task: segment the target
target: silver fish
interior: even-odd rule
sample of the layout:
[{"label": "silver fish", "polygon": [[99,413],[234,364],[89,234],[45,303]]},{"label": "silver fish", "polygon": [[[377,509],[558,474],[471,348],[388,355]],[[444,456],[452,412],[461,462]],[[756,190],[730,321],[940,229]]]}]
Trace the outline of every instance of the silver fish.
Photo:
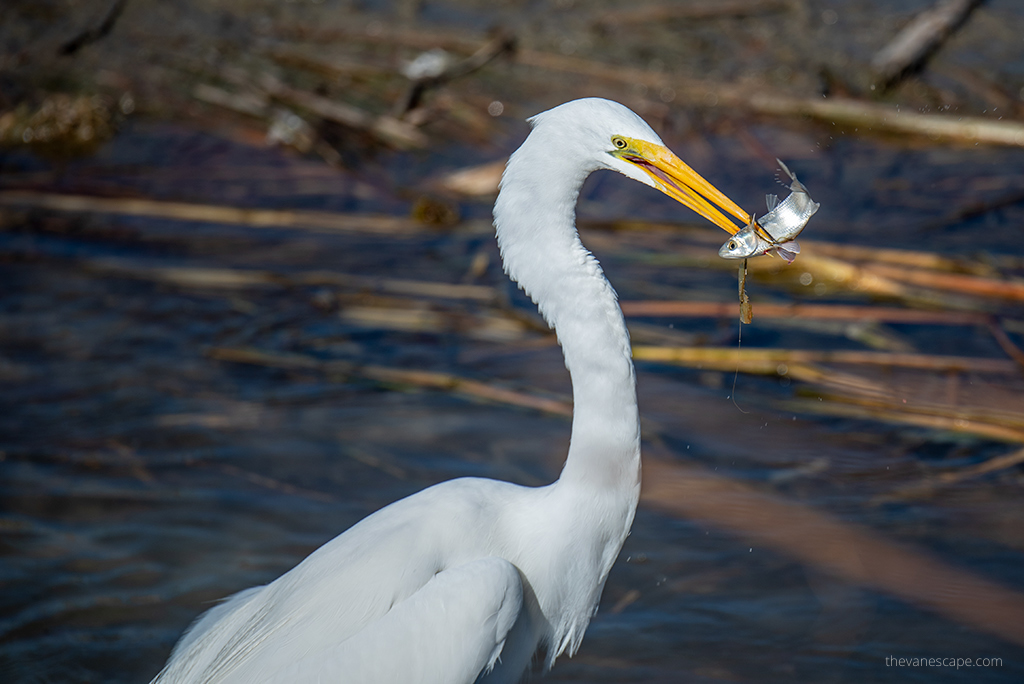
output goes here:
[{"label": "silver fish", "polygon": [[792,240],[781,244],[767,240],[757,231],[757,224],[753,222],[735,234],[720,248],[719,256],[728,259],[745,259],[763,255],[773,251],[779,254],[784,260],[791,263],[800,251],[799,244]]},{"label": "silver fish", "polygon": [[718,255],[727,259],[742,259],[756,257],[774,251],[790,264],[801,250],[795,240],[820,205],[811,199],[805,187],[781,160],[777,160],[781,168],[793,180],[790,186],[791,194],[780,203],[778,197],[772,194],[766,195],[767,213],[738,232],[721,247]]}]

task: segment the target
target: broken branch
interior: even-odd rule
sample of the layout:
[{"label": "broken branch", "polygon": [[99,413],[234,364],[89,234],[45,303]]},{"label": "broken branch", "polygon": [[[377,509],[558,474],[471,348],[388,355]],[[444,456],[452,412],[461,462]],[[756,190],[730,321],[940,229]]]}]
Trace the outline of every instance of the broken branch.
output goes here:
[{"label": "broken branch", "polygon": [[883,88],[890,88],[911,71],[922,66],[925,62],[957,28],[963,24],[975,7],[979,5],[982,0],[942,0],[934,6],[918,14],[884,47],[875,56],[872,61],[872,67],[878,75]]}]

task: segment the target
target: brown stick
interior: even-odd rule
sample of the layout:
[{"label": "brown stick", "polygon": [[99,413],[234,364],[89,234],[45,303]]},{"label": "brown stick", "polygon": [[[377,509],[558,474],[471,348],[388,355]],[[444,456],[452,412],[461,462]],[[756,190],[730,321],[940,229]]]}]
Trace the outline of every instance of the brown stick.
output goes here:
[{"label": "brown stick", "polygon": [[1014,344],[1005,331],[996,321],[991,321],[988,326],[991,333],[1005,353],[1024,369],[1024,352],[1018,346]]},{"label": "brown stick", "polygon": [[884,264],[870,264],[862,266],[865,270],[882,276],[888,279],[919,286],[977,296],[1002,298],[1024,301],[1024,283],[1014,282],[956,274],[942,273],[905,268]]},{"label": "brown stick", "polygon": [[822,363],[893,366],[938,371],[959,371],[983,373],[1016,373],[1019,369],[1016,363],[1010,360],[901,353],[845,350],[828,351],[773,349],[750,349],[691,347],[668,347],[634,346],[633,357],[638,360],[674,363],[682,365],[730,370],[741,364],[770,368],[777,364]]},{"label": "brown stick", "polygon": [[[957,117],[949,115],[920,114],[901,110],[885,105],[864,102],[843,98],[805,98],[767,93],[748,93],[747,108],[755,112],[777,116],[807,116],[829,123],[859,127],[868,131],[892,133],[908,133],[932,138],[971,143],[975,142],[1024,147],[1024,126],[1020,122],[993,120],[980,117]],[[722,99],[733,105],[739,104],[739,93],[727,92]]]},{"label": "brown stick", "polygon": [[[852,394],[836,397],[827,397],[830,401],[859,406],[878,411],[923,416],[939,420],[948,420],[952,426],[959,423],[959,427],[969,427],[973,423],[1005,428],[1013,431],[998,438],[1024,443],[1024,414],[1021,410],[1022,406],[1006,406],[1002,409],[994,408],[991,404],[983,405],[964,405],[945,403],[934,403],[919,395],[906,402],[900,397],[904,394],[891,386],[886,388],[883,396],[856,396]],[[894,422],[906,422],[902,417]]]},{"label": "brown stick", "polygon": [[[863,246],[801,239],[801,243],[805,250],[818,254],[851,261],[891,264],[914,268],[954,272],[968,272],[974,275],[985,276],[995,273],[991,265],[963,259],[953,259],[931,252]],[[1024,202],[1024,194],[1020,199]]]},{"label": "brown stick", "polygon": [[323,231],[380,234],[398,236],[420,233],[424,227],[410,219],[377,215],[358,215],[319,211],[250,209],[225,206],[170,202],[133,198],[111,198],[11,190],[0,191],[0,206],[27,207],[74,213],[93,213],[164,218],[178,220],[243,225],[256,228],[298,228]]},{"label": "brown stick", "polygon": [[980,4],[981,0],[941,0],[935,6],[918,14],[884,47],[875,56],[872,61],[872,67],[877,74],[883,87],[888,89],[909,72],[920,67],[958,27],[964,23],[974,8]]},{"label": "brown stick", "polygon": [[288,274],[263,270],[196,267],[168,267],[124,259],[96,259],[76,261],[84,269],[99,273],[167,283],[180,286],[220,289],[230,289],[268,286],[285,287],[296,285],[323,285],[417,297],[472,300],[482,302],[493,302],[498,298],[495,290],[489,286],[414,280],[371,277],[328,271],[310,271]]},{"label": "brown stick", "polygon": [[897,407],[884,405],[868,406],[845,397],[843,401],[792,401],[785,404],[796,411],[863,419],[903,425],[910,425],[948,432],[974,435],[994,440],[1017,444],[1024,443],[1024,430],[1001,424],[948,415],[899,410]]},{"label": "brown stick", "polygon": [[247,348],[234,348],[214,347],[207,350],[207,355],[217,360],[291,369],[314,370],[345,376],[356,376],[386,383],[430,388],[454,392],[469,397],[537,410],[561,416],[572,416],[571,402],[503,388],[482,382],[445,373],[400,369],[374,365],[358,365],[343,361],[326,362],[303,354],[270,352]]}]

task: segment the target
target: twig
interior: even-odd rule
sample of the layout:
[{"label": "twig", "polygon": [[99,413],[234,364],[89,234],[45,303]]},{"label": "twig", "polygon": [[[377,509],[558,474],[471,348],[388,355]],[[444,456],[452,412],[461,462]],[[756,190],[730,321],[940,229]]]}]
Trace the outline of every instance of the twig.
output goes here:
[{"label": "twig", "polygon": [[784,404],[793,410],[837,416],[879,421],[904,425],[910,425],[961,434],[970,434],[989,439],[1012,443],[1024,443],[1024,430],[979,420],[972,420],[956,416],[901,410],[895,406],[861,405],[853,401],[791,401]]},{"label": "twig", "polygon": [[313,370],[344,376],[357,376],[384,383],[421,387],[451,391],[465,396],[524,408],[528,408],[562,416],[572,416],[571,402],[498,387],[474,380],[444,373],[400,369],[374,365],[358,365],[343,361],[323,361],[303,354],[271,352],[247,348],[234,348],[214,347],[207,350],[207,355],[218,360],[290,369]]},{"label": "twig", "polygon": [[875,397],[846,395],[839,397],[822,397],[831,401],[894,414],[909,414],[947,421],[955,428],[969,429],[972,423],[1007,429],[1013,431],[1002,435],[1000,439],[1024,443],[1024,413],[1017,407],[1002,409],[993,408],[992,403],[965,406],[949,403],[931,403],[919,396],[905,403],[902,397],[904,389],[895,389],[882,398]]},{"label": "twig", "polygon": [[1001,298],[1016,300],[1024,300],[1024,283],[956,274],[938,273],[883,264],[869,264],[862,267],[867,271],[891,280],[908,283],[918,286],[955,292],[975,296]]},{"label": "twig", "polygon": [[891,106],[864,102],[843,98],[805,98],[761,92],[747,92],[745,105],[739,92],[727,91],[722,93],[720,104],[743,106],[752,111],[777,116],[806,116],[834,124],[852,126],[879,133],[905,133],[961,142],[998,144],[1019,147],[1024,146],[1024,125],[1019,122],[994,120],[980,117],[960,117],[902,111]]},{"label": "twig", "polygon": [[674,363],[682,365],[731,370],[738,363],[744,371],[748,368],[763,368],[773,373],[778,364],[813,363],[823,363],[890,366],[938,371],[960,371],[982,373],[1016,373],[1019,369],[1015,362],[1001,359],[847,350],[822,351],[812,350],[707,348],[703,347],[661,347],[635,346],[632,355],[638,360]]},{"label": "twig", "polygon": [[87,29],[62,45],[59,50],[59,54],[65,56],[72,55],[86,45],[96,42],[110,33],[121,15],[127,3],[127,0],[114,0],[103,20],[95,27]]},{"label": "twig", "polygon": [[[893,422],[908,422],[902,415],[924,416],[926,420],[944,421],[943,425],[928,425],[959,431],[975,431],[972,425],[981,425],[1009,431],[995,437],[999,439],[1024,443],[1024,411],[1009,386],[1005,377],[993,378],[987,386],[991,392],[976,396],[974,402],[961,403],[955,393],[948,393],[944,401],[937,398],[935,373],[901,374],[895,377],[890,374],[881,392],[842,391],[841,395],[820,395],[816,398],[823,400],[810,402],[825,412],[831,412],[829,406],[837,403],[900,417]],[[997,393],[991,381],[1008,386],[1003,394]],[[985,386],[979,377],[971,383]],[[956,377],[953,371],[945,373],[947,378]],[[922,388],[915,392],[912,387]]]},{"label": "twig", "polygon": [[1018,346],[1014,344],[1005,331],[996,321],[990,321],[988,326],[991,333],[1005,353],[1019,365],[1024,369],[1024,352]]},{"label": "twig", "polygon": [[421,233],[424,227],[408,218],[377,215],[358,215],[319,211],[254,209],[131,198],[111,198],[11,190],[0,191],[0,206],[28,207],[75,213],[94,213],[153,217],[177,220],[242,225],[255,228],[300,228],[306,230],[403,236]]},{"label": "twig", "polygon": [[76,262],[84,269],[99,273],[167,283],[179,286],[219,289],[229,289],[270,286],[277,287],[324,285],[424,298],[453,299],[492,302],[497,298],[496,291],[489,286],[361,276],[336,272],[312,271],[289,274],[261,270],[174,266],[170,267],[121,259],[95,259]]},{"label": "twig", "polygon": [[994,273],[992,266],[986,263],[961,259],[953,259],[931,252],[863,246],[801,239],[801,243],[807,251],[844,260],[864,262],[894,264],[906,267],[954,272],[967,272],[975,275],[988,276]]},{"label": "twig", "polygon": [[911,71],[920,67],[939,47],[945,39],[964,23],[974,8],[980,4],[981,0],[941,0],[935,6],[918,14],[884,47],[875,56],[872,61],[872,67],[878,75],[883,88],[890,88]]}]

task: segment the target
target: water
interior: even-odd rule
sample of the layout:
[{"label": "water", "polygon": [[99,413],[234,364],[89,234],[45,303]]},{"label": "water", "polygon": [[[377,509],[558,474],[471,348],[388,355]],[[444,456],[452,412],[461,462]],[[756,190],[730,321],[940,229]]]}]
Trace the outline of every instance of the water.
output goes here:
[{"label": "water", "polygon": [[[224,362],[210,356],[213,347],[243,348],[454,374],[563,398],[570,390],[558,348],[535,331],[506,342],[480,340],[466,326],[435,334],[356,323],[342,315],[353,306],[409,307],[409,299],[353,288],[273,282],[244,287],[187,286],[148,276],[154,267],[257,269],[291,277],[313,271],[494,286],[498,301],[431,300],[424,306],[460,319],[505,311],[501,301],[530,317],[531,304],[507,285],[487,226],[398,238],[236,227],[165,220],[5,211],[0,248],[0,680],[12,682],[141,682],[153,677],[187,624],[219,597],[277,577],[320,545],[381,506],[439,481],[471,474],[538,486],[557,477],[568,443],[568,419],[433,391],[320,372]],[[644,503],[607,584],[601,606],[576,657],[559,659],[547,682],[1021,681],[1024,653],[1017,642],[923,607],[918,602],[844,579],[787,551],[725,528],[710,515],[684,517]],[[804,390],[781,379],[740,375],[732,403],[732,374],[642,362],[637,369],[647,459],[695,467],[834,519],[1020,593],[1024,590],[1024,509],[1019,466],[958,484],[930,497],[878,504],[877,498],[937,472],[965,467],[1012,450],[1000,442],[905,425],[811,414],[785,404]],[[748,133],[792,165],[822,206],[804,237],[854,244],[928,250],[952,257],[981,254],[1021,275],[1020,202],[964,219],[949,219],[954,210],[1020,191],[1021,151],[844,136],[823,126],[748,125]],[[247,206],[406,214],[419,182],[442,167],[488,161],[514,148],[526,125],[508,118],[495,149],[453,145],[440,155],[381,153],[352,173],[189,125],[135,122],[91,158],[56,165],[12,151],[0,157],[5,185]],[[652,256],[685,254],[693,243],[679,235],[588,232],[584,232],[623,300],[652,298],[733,299],[734,272],[661,266]],[[773,173],[727,130],[701,133],[683,126],[665,135],[668,144],[743,206],[759,206]],[[756,319],[760,301],[834,301],[783,283],[754,280],[755,324],[744,329],[744,347],[862,348],[845,335]],[[607,173],[591,178],[581,198],[581,218],[691,219],[668,199]],[[921,353],[1003,358],[1002,351],[985,328],[891,325],[887,331]],[[700,319],[634,321],[689,341],[734,345],[736,324]],[[887,666],[890,658],[1000,658],[1002,665],[980,668]],[[1021,412],[1019,377],[996,380],[962,374],[959,392],[995,383],[1005,392],[1004,410]],[[913,401],[946,392],[947,377],[911,382]],[[488,202],[464,201],[463,217],[487,217]],[[1003,303],[995,311],[1018,320],[1019,306]],[[474,275],[472,263],[483,255],[488,266]]]}]

